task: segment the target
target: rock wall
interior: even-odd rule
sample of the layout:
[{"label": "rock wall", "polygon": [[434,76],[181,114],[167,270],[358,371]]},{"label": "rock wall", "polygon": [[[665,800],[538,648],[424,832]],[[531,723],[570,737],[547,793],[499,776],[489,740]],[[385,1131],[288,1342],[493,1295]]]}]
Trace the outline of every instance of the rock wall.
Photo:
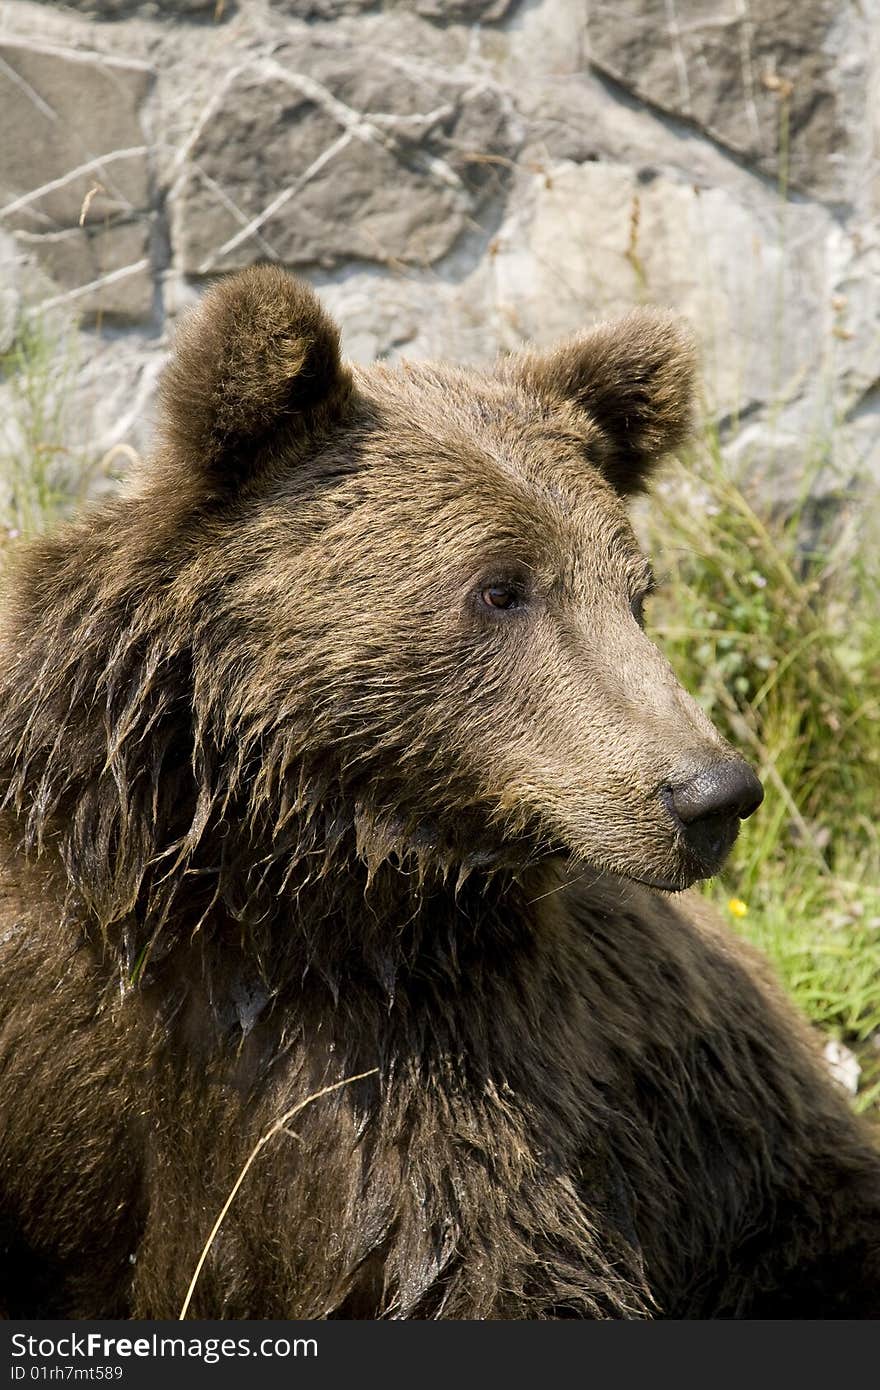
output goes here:
[{"label": "rock wall", "polygon": [[529,339],[540,343],[645,300],[671,305],[692,316],[703,343],[707,411],[733,467],[758,473],[778,497],[796,494],[805,470],[822,465],[817,487],[829,490],[880,479],[880,0],[594,0],[179,0],[175,3],[93,0],[61,5],[8,0],[0,5],[0,349],[12,341],[23,312],[37,309],[61,339],[75,321],[77,405],[72,425],[81,446],[101,455],[123,440],[141,451],[149,440],[151,403],[174,320],[216,274],[261,259],[279,260],[315,282],[343,324],[346,350],[352,358],[446,356],[479,362]]}]

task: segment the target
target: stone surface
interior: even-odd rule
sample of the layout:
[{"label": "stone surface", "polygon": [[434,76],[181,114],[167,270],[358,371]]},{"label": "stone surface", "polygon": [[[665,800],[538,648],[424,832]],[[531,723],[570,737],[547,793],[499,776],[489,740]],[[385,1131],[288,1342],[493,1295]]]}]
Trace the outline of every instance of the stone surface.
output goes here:
[{"label": "stone surface", "polygon": [[508,104],[493,84],[452,80],[439,73],[413,75],[400,69],[377,48],[362,54],[318,44],[286,49],[235,74],[201,127],[180,180],[172,193],[173,234],[184,271],[201,275],[247,264],[256,257],[269,257],[293,266],[331,266],[347,260],[430,265],[448,253],[486,200],[504,186],[516,142]]},{"label": "stone surface", "polygon": [[[408,8],[418,15],[436,22],[491,22],[504,18],[517,0],[409,0]],[[382,0],[270,0],[273,6],[290,15],[307,20],[333,20],[382,8]],[[387,7],[393,9],[393,4]]]},{"label": "stone surface", "polygon": [[[688,119],[761,169],[830,198],[849,196],[848,151],[851,118],[864,120],[869,72],[867,48],[859,44],[870,36],[858,8],[840,4],[838,0],[808,0],[795,5],[786,0],[625,0],[622,5],[606,1],[590,6],[588,38],[591,61],[637,95]],[[861,93],[863,111],[853,113],[850,107]]]},{"label": "stone surface", "polygon": [[107,19],[125,18],[135,13],[151,18],[174,20],[207,12],[219,19],[232,10],[233,6],[228,0],[66,0],[66,7],[88,18]]},{"label": "stone surface", "polygon": [[[139,116],[154,75],[145,64],[19,41],[0,42],[0,91],[4,128],[0,149],[0,225],[21,237],[24,253],[36,256],[53,279],[59,295],[74,294],[84,314],[97,311],[135,319],[149,313],[153,294],[149,260],[149,211],[152,195],[149,174],[149,150]],[[103,282],[94,292],[82,292],[95,279]]]},{"label": "stone surface", "polygon": [[327,21],[365,12],[379,8],[380,0],[269,0],[273,7],[285,14],[301,19]]},{"label": "stone surface", "polygon": [[[830,494],[880,474],[880,2],[746,0],[386,0],[79,0],[67,5],[6,0],[0,2],[0,345],[8,345],[32,305],[58,330],[78,319],[76,421],[83,447],[147,446],[152,393],[177,317],[220,271],[260,259],[276,259],[312,279],[343,326],[345,350],[355,359],[445,356],[476,363],[529,339],[544,342],[645,299],[668,303],[693,319],[702,346],[706,405],[731,468],[783,502],[797,497],[817,457],[823,462],[815,487]],[[780,122],[788,119],[787,150],[780,160]]]},{"label": "stone surface", "polygon": [[496,357],[498,344],[496,335],[492,276],[488,262],[483,260],[458,280],[399,274],[392,277],[369,266],[348,274],[342,282],[334,283],[317,276],[322,299],[341,325],[345,355],[362,364],[378,359],[396,360],[402,357],[422,360],[455,357],[459,362],[485,363]]},{"label": "stone surface", "polygon": [[97,335],[92,339],[93,350],[83,363],[80,373],[80,402],[84,408],[82,417],[77,420],[75,442],[103,464],[105,476],[109,469],[123,474],[136,457],[144,456],[153,443],[154,409],[157,383],[168,354],[140,341],[133,335],[120,336],[110,332]]},{"label": "stone surface", "polygon": [[492,22],[504,18],[512,8],[514,0],[415,0],[414,7],[417,13],[432,20],[477,22]]},{"label": "stone surface", "polygon": [[494,261],[500,334],[511,348],[526,339],[547,343],[595,318],[615,315],[640,302],[660,303],[682,311],[698,328],[703,350],[703,369],[709,407],[722,416],[751,411],[756,404],[790,395],[819,365],[820,342],[812,328],[825,284],[825,244],[830,222],[823,210],[799,206],[792,230],[799,243],[798,257],[786,257],[772,205],[759,214],[722,189],[701,189],[661,176],[648,176],[629,166],[596,163],[556,165],[532,177],[522,190],[518,207],[497,235]]},{"label": "stone surface", "polygon": [[46,302],[68,303],[79,316],[89,319],[105,316],[135,322],[149,318],[153,307],[154,288],[150,265],[150,224],[144,217],[136,222],[123,222],[106,226],[76,227],[53,233],[17,232],[17,239],[22,249],[34,251],[43,269],[58,288],[56,293],[47,292]]},{"label": "stone surface", "polygon": [[0,231],[0,357],[9,352],[13,345],[23,304],[22,288],[20,284],[20,260],[15,243],[12,237]]}]

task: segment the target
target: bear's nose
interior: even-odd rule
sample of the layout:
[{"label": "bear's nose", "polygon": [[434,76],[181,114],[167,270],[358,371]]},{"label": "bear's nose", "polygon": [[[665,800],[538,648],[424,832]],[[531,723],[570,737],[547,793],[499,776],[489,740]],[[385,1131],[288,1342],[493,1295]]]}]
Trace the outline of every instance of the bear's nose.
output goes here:
[{"label": "bear's nose", "polygon": [[707,818],[746,819],[761,805],[764,794],[762,784],[747,763],[738,759],[720,762],[703,769],[686,781],[671,787],[671,806],[677,816],[686,828]]},{"label": "bear's nose", "polygon": [[740,820],[752,814],[763,801],[763,786],[747,763],[738,759],[728,759],[703,767],[689,776],[666,786],[662,792],[663,801],[678,825],[688,849],[698,862],[704,873],[714,873],[720,866],[736,839]]}]

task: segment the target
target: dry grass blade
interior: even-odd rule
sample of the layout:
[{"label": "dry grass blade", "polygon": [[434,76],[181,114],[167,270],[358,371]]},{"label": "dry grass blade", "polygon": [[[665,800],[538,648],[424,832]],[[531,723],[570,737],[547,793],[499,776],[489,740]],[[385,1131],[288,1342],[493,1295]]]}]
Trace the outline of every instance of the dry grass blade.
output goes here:
[{"label": "dry grass blade", "polygon": [[258,1141],[242,1168],[216,1219],[200,1255],[179,1314],[179,1320],[185,1320],[199,1278],[212,1245],[229,1210],[250,1169],[263,1147],[278,1134],[285,1130],[291,1120],[311,1103],[343,1087],[378,1073],[378,1068],[373,1068],[365,1072],[345,1078],[311,1094],[280,1116]]}]

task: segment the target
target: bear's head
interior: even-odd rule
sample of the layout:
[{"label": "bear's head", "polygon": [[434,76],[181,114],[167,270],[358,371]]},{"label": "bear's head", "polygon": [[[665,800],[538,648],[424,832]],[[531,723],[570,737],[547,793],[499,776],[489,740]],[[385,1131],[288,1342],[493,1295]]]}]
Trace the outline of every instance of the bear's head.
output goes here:
[{"label": "bear's head", "polygon": [[[275,896],[296,879],[296,864],[344,852],[374,871],[379,864],[460,873],[521,867],[553,854],[664,888],[679,889],[715,870],[762,793],[756,778],[720,737],[642,629],[641,607],[653,581],[627,518],[625,499],[644,485],[655,460],[685,439],[691,410],[694,355],[687,331],[665,312],[643,311],[587,331],[549,352],[526,352],[484,372],[417,363],[349,370],[340,360],[338,333],[310,290],[275,268],[254,268],[216,285],[182,328],[163,384],[159,450],[125,497],[33,551],[18,586],[18,672],[6,699],[28,688],[43,717],[19,720],[13,771],[8,737],[3,752],[8,796],[38,838],[50,817],[64,818],[68,862],[93,883],[114,879],[118,905],[132,907],[148,870],[158,883],[182,865],[206,874],[211,864],[276,864]],[[90,713],[65,766],[58,755],[77,704]],[[42,634],[35,653],[22,655],[26,628]]]}]

